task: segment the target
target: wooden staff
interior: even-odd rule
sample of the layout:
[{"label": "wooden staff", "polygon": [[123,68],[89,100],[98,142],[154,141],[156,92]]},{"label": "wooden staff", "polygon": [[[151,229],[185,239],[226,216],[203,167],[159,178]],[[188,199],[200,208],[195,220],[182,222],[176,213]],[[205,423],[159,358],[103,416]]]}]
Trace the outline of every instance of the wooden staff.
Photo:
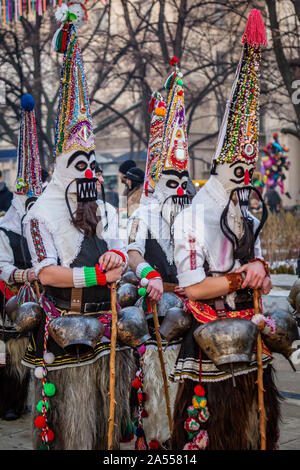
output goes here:
[{"label": "wooden staff", "polygon": [[158,318],[157,307],[156,303],[152,303],[152,310],[155,328],[156,340],[157,340],[158,350],[161,367],[162,374],[163,378],[165,395],[169,424],[170,434],[170,438],[172,435],[173,427],[172,422],[172,418],[170,402],[169,392],[167,379],[164,360],[162,348],[162,343],[161,336],[159,330],[160,325],[159,324]]},{"label": "wooden staff", "polygon": [[[257,340],[257,367],[258,365],[257,374],[258,395],[258,399],[260,422],[261,449],[262,450],[266,450],[266,416],[264,404],[264,397],[263,376],[262,351],[261,327],[259,325],[259,330]],[[258,289],[254,289],[254,314],[260,313],[260,308],[259,303],[260,297],[260,293]]]},{"label": "wooden staff", "polygon": [[37,281],[35,279],[34,284],[35,291],[38,299],[39,300],[41,295],[40,294],[39,285]]},{"label": "wooden staff", "polygon": [[112,316],[111,331],[110,354],[110,368],[109,391],[110,404],[109,407],[109,417],[108,437],[107,450],[113,450],[113,439],[115,422],[114,421],[116,400],[115,402],[115,364],[116,350],[117,328],[117,299],[116,284],[114,281],[111,285],[111,302]]}]

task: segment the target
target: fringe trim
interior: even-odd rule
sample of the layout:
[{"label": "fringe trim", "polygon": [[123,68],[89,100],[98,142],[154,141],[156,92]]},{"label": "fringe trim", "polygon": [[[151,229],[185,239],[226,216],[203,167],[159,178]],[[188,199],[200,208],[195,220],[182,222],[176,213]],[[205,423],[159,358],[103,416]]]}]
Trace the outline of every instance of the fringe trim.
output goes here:
[{"label": "fringe trim", "polygon": [[[57,366],[51,367],[51,365],[47,365],[47,367],[48,371],[52,371],[64,369],[69,368],[79,367],[92,364],[97,360],[102,357],[106,355],[110,354],[110,349],[108,350],[102,351],[97,355],[91,359],[83,362],[68,364],[60,366]],[[22,359],[21,364],[29,368],[34,369],[36,368],[36,365],[30,363]],[[117,349],[115,350],[118,352],[130,349],[128,346],[124,346]]]}]

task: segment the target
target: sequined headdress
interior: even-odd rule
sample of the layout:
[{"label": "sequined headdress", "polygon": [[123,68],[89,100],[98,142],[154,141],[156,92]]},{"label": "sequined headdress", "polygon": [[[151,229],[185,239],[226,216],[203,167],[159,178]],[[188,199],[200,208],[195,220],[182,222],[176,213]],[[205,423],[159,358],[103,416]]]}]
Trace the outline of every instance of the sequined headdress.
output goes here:
[{"label": "sequined headdress", "polygon": [[174,56],[170,62],[175,68],[174,72],[169,76],[166,82],[165,87],[169,92],[167,107],[167,111],[165,119],[163,138],[161,153],[161,157],[156,167],[155,172],[156,181],[158,180],[163,170],[169,170],[173,169],[179,171],[188,170],[188,150],[186,130],[186,124],[184,102],[183,76],[178,67],[178,59]]},{"label": "sequined headdress", "polygon": [[76,150],[90,151],[95,148],[90,106],[86,78],[80,49],[74,25],[70,23],[61,75],[59,95],[59,103],[57,113],[54,155],[57,159],[61,154]]},{"label": "sequined headdress", "polygon": [[157,166],[161,157],[161,149],[163,137],[165,117],[166,115],[166,105],[163,98],[159,92],[155,91],[152,95],[148,110],[151,115],[151,120],[149,138],[147,158],[143,192],[140,203],[145,205],[150,199],[154,191],[157,180],[156,177]]},{"label": "sequined headdress", "polygon": [[42,184],[41,171],[37,138],[34,105],[34,99],[30,94],[22,95],[21,104],[20,127],[19,132],[17,174],[15,189],[15,193],[28,196],[28,197],[39,196],[42,192]]},{"label": "sequined headdress", "polygon": [[240,161],[247,164],[252,164],[256,162],[258,157],[259,121],[259,101],[260,87],[259,83],[261,56],[261,46],[266,44],[266,37],[264,23],[261,14],[259,10],[253,9],[249,16],[243,38],[243,48],[230,96],[226,109],[219,135],[216,151],[214,157],[217,163],[232,163],[236,161]]}]

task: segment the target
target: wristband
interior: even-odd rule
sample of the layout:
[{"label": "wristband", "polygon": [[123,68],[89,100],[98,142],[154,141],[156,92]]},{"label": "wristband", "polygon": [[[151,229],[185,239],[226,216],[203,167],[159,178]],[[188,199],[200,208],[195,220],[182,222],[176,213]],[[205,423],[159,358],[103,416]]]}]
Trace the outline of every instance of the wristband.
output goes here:
[{"label": "wristband", "polygon": [[106,275],[101,272],[99,265],[94,266],[96,267],[91,267],[73,268],[73,282],[75,288],[79,288],[90,287],[98,285],[107,285]]},{"label": "wristband", "polygon": [[145,267],[150,267],[151,269],[151,267],[148,263],[144,262],[140,263],[139,263],[136,269],[136,275],[138,278],[139,280],[141,277],[141,273]]},{"label": "wristband", "polygon": [[112,249],[108,251],[113,252],[119,255],[122,259],[124,264],[126,263],[126,258],[124,254],[125,253],[121,253],[123,252],[116,250]]},{"label": "wristband", "polygon": [[15,269],[13,273],[13,279],[15,283],[20,284],[24,283],[25,281],[24,276],[25,278],[25,270],[17,269]]},{"label": "wristband", "polygon": [[98,285],[102,285],[102,286],[107,284],[106,276],[105,273],[102,272],[99,265],[97,264],[95,267],[97,282]]},{"label": "wristband", "polygon": [[270,275],[270,272],[269,267],[266,261],[260,258],[256,258],[252,259],[249,263],[253,263],[258,261],[262,263],[264,266],[265,272],[267,277],[271,276]]},{"label": "wristband", "polygon": [[244,279],[241,273],[230,273],[224,275],[228,282],[229,286],[229,294],[235,291],[240,289]]}]

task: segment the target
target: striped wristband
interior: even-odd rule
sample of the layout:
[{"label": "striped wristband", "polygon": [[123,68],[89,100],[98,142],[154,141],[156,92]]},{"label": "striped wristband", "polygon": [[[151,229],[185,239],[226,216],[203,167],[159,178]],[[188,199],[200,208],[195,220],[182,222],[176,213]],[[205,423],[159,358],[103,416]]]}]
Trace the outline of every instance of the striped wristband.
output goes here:
[{"label": "striped wristband", "polygon": [[106,285],[107,282],[105,274],[101,272],[99,265],[94,266],[96,267],[91,267],[73,268],[73,283],[75,288],[79,288],[90,287],[98,285]]}]

